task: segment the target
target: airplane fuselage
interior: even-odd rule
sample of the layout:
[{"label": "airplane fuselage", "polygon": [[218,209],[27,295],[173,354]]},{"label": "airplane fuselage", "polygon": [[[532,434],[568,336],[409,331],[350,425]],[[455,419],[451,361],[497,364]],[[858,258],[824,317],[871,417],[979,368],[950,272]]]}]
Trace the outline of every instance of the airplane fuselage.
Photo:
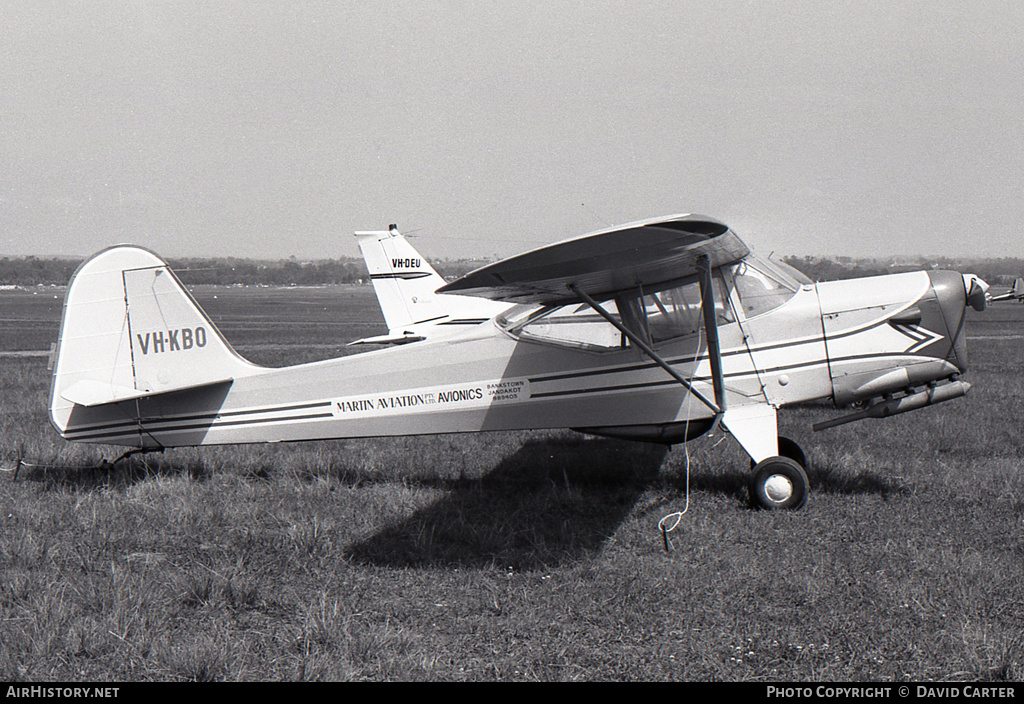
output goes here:
[{"label": "airplane fuselage", "polygon": [[[226,382],[90,407],[61,402],[55,393],[53,424],[69,440],[147,448],[526,429],[572,428],[639,439],[677,442],[706,432],[715,413],[633,345],[581,349],[530,337],[496,319],[446,338],[280,369],[249,366]],[[718,325],[726,405],[732,407],[758,403],[778,407],[818,399],[833,399],[841,405],[956,376],[965,368],[961,319],[964,294],[960,274],[920,272],[802,286],[777,308],[748,318],[727,272],[724,303],[734,314]],[[658,354],[707,395],[712,395],[712,376],[706,338],[699,331],[653,344]],[[191,327],[189,336],[179,331],[174,348],[158,331],[135,332],[131,353],[140,358],[161,355],[184,362],[211,333]]]}]

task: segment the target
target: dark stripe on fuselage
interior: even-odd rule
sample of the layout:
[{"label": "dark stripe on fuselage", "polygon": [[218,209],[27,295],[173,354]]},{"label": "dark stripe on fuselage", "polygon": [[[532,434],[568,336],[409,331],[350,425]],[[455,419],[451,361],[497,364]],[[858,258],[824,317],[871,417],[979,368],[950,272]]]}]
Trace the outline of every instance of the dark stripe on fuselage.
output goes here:
[{"label": "dark stripe on fuselage", "polygon": [[404,273],[389,273],[373,274],[370,276],[371,280],[382,279],[396,279],[411,280],[430,276],[430,274],[425,272],[406,272]]},{"label": "dark stripe on fuselage", "polygon": [[[220,421],[197,423],[190,425],[175,425],[155,427],[144,422],[132,426],[125,430],[119,432],[76,435],[67,439],[79,441],[92,440],[92,441],[109,440],[120,437],[140,435],[156,436],[162,433],[174,433],[195,430],[211,430],[228,427],[265,424],[282,422],[333,418],[333,413],[321,413],[295,416],[287,416],[222,422]],[[162,423],[165,421],[147,421],[151,423]]]},{"label": "dark stripe on fuselage", "polygon": [[[87,425],[65,430],[63,435],[69,439],[77,440],[111,436],[119,436],[144,432],[154,432],[179,429],[174,424],[199,422],[189,426],[179,426],[188,429],[256,423],[276,422],[282,420],[322,417],[334,417],[331,412],[298,416],[277,416],[269,418],[263,417],[239,421],[221,420],[222,419],[246,415],[277,414],[293,411],[318,408],[330,408],[331,401],[314,402],[249,410],[225,411],[216,411],[200,414],[190,414],[164,417],[132,418],[109,423]],[[153,428],[154,424],[162,427]]]}]

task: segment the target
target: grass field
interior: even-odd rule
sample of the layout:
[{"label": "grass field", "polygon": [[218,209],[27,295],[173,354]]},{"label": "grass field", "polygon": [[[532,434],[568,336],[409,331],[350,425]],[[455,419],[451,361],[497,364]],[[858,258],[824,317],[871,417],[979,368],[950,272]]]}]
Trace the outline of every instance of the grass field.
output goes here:
[{"label": "grass field", "polygon": [[[823,406],[782,412],[782,432],[801,442],[816,468],[815,490],[805,510],[789,513],[758,512],[746,508],[747,459],[731,439],[707,438],[670,450],[558,432],[499,433],[173,451],[109,471],[35,468],[0,475],[0,680],[763,680],[1020,680],[1024,674],[1024,306],[1006,303],[970,319],[971,393],[965,398],[884,421],[869,420],[814,434],[809,425],[834,413]],[[369,287],[316,289],[200,289],[195,295],[241,353],[257,363],[280,365],[345,354],[344,341],[384,331]],[[61,290],[0,291],[0,451],[7,467],[17,457],[47,465],[83,466],[117,454],[114,448],[67,445],[48,426],[46,356],[41,354],[57,336]],[[657,528],[661,517],[687,509],[667,537]]]}]

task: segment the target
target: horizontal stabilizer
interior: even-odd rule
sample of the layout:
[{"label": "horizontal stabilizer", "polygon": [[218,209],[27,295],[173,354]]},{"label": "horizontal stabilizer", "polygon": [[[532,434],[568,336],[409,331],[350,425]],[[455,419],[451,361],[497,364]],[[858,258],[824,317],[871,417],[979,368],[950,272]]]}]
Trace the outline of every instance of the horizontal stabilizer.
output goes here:
[{"label": "horizontal stabilizer", "polygon": [[365,344],[403,344],[425,340],[425,336],[412,334],[400,334],[396,335],[386,334],[383,335],[364,338],[347,343],[347,346],[351,346]]},{"label": "horizontal stabilizer", "polygon": [[159,394],[187,390],[232,382],[231,378],[217,380],[175,388],[165,388],[157,390],[141,390],[88,379],[81,380],[60,392],[60,396],[64,399],[78,405],[90,407],[139,399]]}]

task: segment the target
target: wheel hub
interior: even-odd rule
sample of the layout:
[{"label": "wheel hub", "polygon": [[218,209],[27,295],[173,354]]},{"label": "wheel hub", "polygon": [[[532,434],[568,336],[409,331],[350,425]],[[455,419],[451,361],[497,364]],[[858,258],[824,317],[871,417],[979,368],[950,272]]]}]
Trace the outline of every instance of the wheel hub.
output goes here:
[{"label": "wheel hub", "polygon": [[774,502],[781,503],[789,499],[793,494],[794,486],[791,480],[787,477],[781,474],[775,474],[768,478],[764,485],[764,491],[768,498]]}]

